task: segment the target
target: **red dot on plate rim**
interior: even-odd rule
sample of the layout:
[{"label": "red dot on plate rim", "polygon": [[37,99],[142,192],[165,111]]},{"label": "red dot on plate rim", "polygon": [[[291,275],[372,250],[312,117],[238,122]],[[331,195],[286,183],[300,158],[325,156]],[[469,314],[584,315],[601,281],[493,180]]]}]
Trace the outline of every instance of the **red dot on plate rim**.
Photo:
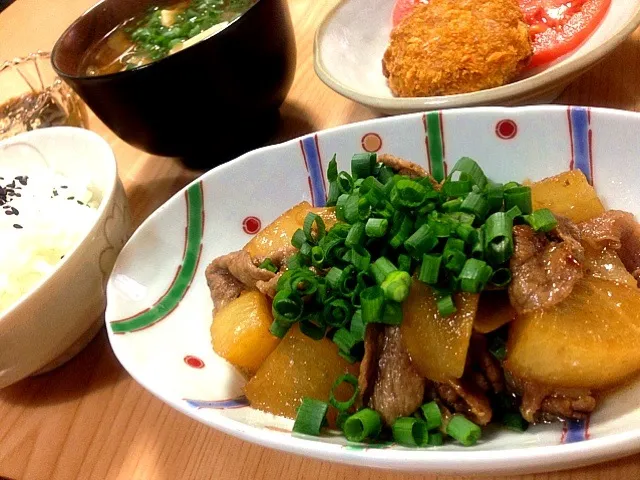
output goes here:
[{"label": "red dot on plate rim", "polygon": [[362,148],[366,151],[371,153],[379,151],[382,147],[382,140],[379,134],[373,132],[369,132],[362,137],[361,142]]},{"label": "red dot on plate rim", "polygon": [[196,356],[190,355],[188,355],[184,357],[184,362],[189,366],[193,368],[199,369],[204,368],[205,364],[203,360]]},{"label": "red dot on plate rim", "polygon": [[517,125],[513,120],[509,119],[505,119],[498,122],[495,129],[496,135],[500,138],[506,140],[513,139],[517,134],[518,129]]},{"label": "red dot on plate rim", "polygon": [[254,234],[261,230],[261,223],[260,219],[254,216],[249,216],[244,219],[242,223],[242,227],[244,232],[248,234]]}]

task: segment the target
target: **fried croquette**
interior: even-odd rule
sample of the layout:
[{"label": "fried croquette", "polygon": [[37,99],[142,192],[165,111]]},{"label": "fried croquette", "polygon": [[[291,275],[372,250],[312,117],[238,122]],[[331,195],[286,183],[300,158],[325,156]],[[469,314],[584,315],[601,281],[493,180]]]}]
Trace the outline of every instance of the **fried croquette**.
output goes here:
[{"label": "fried croquette", "polygon": [[527,25],[516,0],[431,0],[427,5],[418,5],[413,12],[392,30],[390,44],[383,57],[383,72],[394,95],[404,97],[436,96],[471,92],[501,86],[512,80],[526,65],[533,53]]}]

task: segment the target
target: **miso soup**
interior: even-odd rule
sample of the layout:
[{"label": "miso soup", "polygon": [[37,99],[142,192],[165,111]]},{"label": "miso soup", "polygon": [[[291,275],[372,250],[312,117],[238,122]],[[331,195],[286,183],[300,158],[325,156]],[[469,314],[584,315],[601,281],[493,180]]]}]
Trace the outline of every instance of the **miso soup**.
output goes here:
[{"label": "miso soup", "polygon": [[135,68],[155,61],[177,52],[211,36],[223,29],[232,21],[249,9],[257,0],[186,0],[164,7],[153,7],[143,14],[127,20],[120,24],[89,50],[82,61],[80,71],[87,75],[102,75]]}]

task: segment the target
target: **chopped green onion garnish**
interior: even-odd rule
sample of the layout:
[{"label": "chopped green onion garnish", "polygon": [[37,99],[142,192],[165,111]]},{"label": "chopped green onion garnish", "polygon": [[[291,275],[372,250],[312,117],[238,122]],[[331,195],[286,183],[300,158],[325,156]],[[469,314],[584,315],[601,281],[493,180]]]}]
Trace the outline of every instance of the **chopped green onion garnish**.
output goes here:
[{"label": "chopped green onion garnish", "polygon": [[463,240],[452,237],[449,237],[445,245],[443,250],[443,254],[445,254],[445,256],[448,251],[456,250],[457,251],[464,252],[465,244]]},{"label": "chopped green onion garnish", "polygon": [[360,189],[360,193],[364,195],[369,201],[373,208],[377,208],[386,199],[384,189],[384,185],[377,180],[373,177],[368,177],[362,184]]},{"label": "chopped green onion garnish", "polygon": [[346,353],[350,354],[352,349],[360,340],[356,338],[352,335],[350,331],[344,328],[340,328],[335,332],[333,337],[333,341],[338,347],[342,351]]},{"label": "chopped green onion garnish", "polygon": [[352,307],[348,302],[342,299],[334,299],[324,307],[323,314],[324,320],[327,325],[335,327],[342,327],[348,324],[351,319],[352,313]]},{"label": "chopped green onion garnish", "polygon": [[385,294],[381,287],[377,286],[367,288],[360,293],[360,298],[362,313],[362,319],[365,324],[379,322],[382,316],[385,300]]},{"label": "chopped green onion garnish", "polygon": [[310,435],[318,436],[326,415],[328,408],[328,404],[324,402],[311,398],[305,397],[300,405],[293,428],[293,432]]},{"label": "chopped green onion garnish", "polygon": [[494,271],[491,280],[492,284],[498,287],[504,287],[510,283],[512,278],[511,272],[509,268],[499,268]]},{"label": "chopped green onion garnish", "polygon": [[446,317],[456,312],[457,310],[454,303],[451,295],[445,295],[437,300],[437,308],[439,313],[441,317]]},{"label": "chopped green onion garnish", "polygon": [[357,310],[352,317],[350,328],[350,332],[354,338],[358,341],[362,341],[364,339],[365,331],[365,325],[363,321],[362,314],[361,310]]},{"label": "chopped green onion garnish", "polygon": [[[350,374],[344,374],[337,379],[332,386],[329,397],[329,403],[341,412],[347,411],[355,402],[359,393],[358,378]],[[336,389],[343,383],[347,383],[353,387],[353,395],[346,401],[338,401],[335,396]]]},{"label": "chopped green onion garnish", "polygon": [[401,304],[395,302],[389,301],[385,303],[382,316],[379,322],[390,325],[399,325],[402,323],[403,315]]},{"label": "chopped green onion garnish", "polygon": [[273,321],[269,329],[271,334],[278,338],[282,338],[286,335],[289,330],[291,325],[289,324],[284,325],[276,321]]},{"label": "chopped green onion garnish", "polygon": [[413,417],[401,417],[396,419],[392,426],[392,432],[394,441],[401,445],[412,447],[424,447],[428,444],[429,434],[426,423]]},{"label": "chopped green onion garnish", "polygon": [[[322,218],[318,215],[310,211],[306,216],[304,221],[303,228],[304,233],[308,242],[314,245],[317,244],[320,239],[325,236],[326,231],[326,227],[324,222]],[[313,227],[315,223],[316,231],[314,236]]]},{"label": "chopped green onion garnish", "polygon": [[325,337],[326,327],[317,324],[309,320],[302,320],[299,324],[301,332],[307,336],[315,340],[320,340]]},{"label": "chopped green onion garnish", "polygon": [[293,272],[289,280],[290,290],[301,296],[311,295],[317,291],[319,280],[308,270],[300,269]]},{"label": "chopped green onion garnish", "polygon": [[397,208],[415,208],[421,205],[427,200],[425,187],[416,181],[406,178],[402,178],[397,182],[390,195],[391,203]]},{"label": "chopped green onion garnish", "polygon": [[346,412],[338,412],[338,414],[336,417],[336,425],[338,429],[342,431],[344,428],[344,424],[351,414]]},{"label": "chopped green onion garnish", "polygon": [[421,410],[424,417],[426,426],[429,431],[436,429],[440,427],[442,423],[442,416],[441,411],[439,407],[435,401],[433,401],[428,403],[421,406]]},{"label": "chopped green onion garnish", "polygon": [[312,246],[307,242],[304,242],[300,248],[299,247],[299,252],[303,257],[308,258],[310,259],[312,250]]},{"label": "chopped green onion garnish", "polygon": [[408,239],[412,232],[413,228],[413,222],[409,216],[403,216],[399,223],[395,222],[395,220],[391,231],[391,237],[389,241],[389,245],[393,248],[397,248],[401,245]]},{"label": "chopped green onion garnish", "polygon": [[451,233],[452,227],[450,223],[446,221],[438,220],[434,218],[428,220],[428,225],[438,238],[446,238],[450,237]]},{"label": "chopped green onion garnish", "polygon": [[513,221],[505,212],[496,212],[487,219],[485,225],[485,255],[488,262],[494,265],[499,265],[505,263],[511,256],[513,252],[513,239],[512,235]]},{"label": "chopped green onion garnish", "polygon": [[497,211],[501,209],[503,205],[504,189],[503,185],[491,182],[490,181],[486,187],[487,202],[488,200],[490,211],[492,212]]},{"label": "chopped green onion garnish", "polygon": [[532,210],[532,201],[531,188],[527,186],[519,186],[521,187],[510,188],[504,192],[504,199],[505,211],[507,211],[514,207],[518,207],[521,212],[526,215],[531,214]]},{"label": "chopped green onion garnish", "polygon": [[289,290],[282,290],[277,292],[273,300],[272,307],[272,313],[274,317],[274,320],[284,326],[294,324],[300,317],[303,310],[303,302],[298,294]]},{"label": "chopped green onion garnish", "polygon": [[260,263],[259,268],[263,269],[276,273],[278,269],[273,263],[271,259],[270,258],[266,258],[263,262]]},{"label": "chopped green onion garnish", "polygon": [[408,254],[414,258],[419,260],[425,254],[431,251],[438,243],[438,239],[428,224],[424,224],[403,243]]},{"label": "chopped green onion garnish", "polygon": [[351,162],[351,171],[354,178],[366,178],[373,174],[373,172],[376,162],[377,155],[374,153],[359,153],[353,155]]},{"label": "chopped green onion garnish", "polygon": [[298,229],[294,234],[291,241],[292,244],[295,248],[300,249],[303,244],[307,241],[307,237],[302,229]]},{"label": "chopped green onion garnish", "polygon": [[386,299],[398,302],[403,302],[408,297],[411,284],[411,277],[407,272],[400,270],[395,270],[387,275],[386,279],[382,282],[381,287],[385,293]]},{"label": "chopped green onion garnish", "polygon": [[479,426],[469,420],[461,414],[454,414],[449,421],[446,430],[447,434],[455,439],[465,446],[472,446],[481,438],[481,430]]},{"label": "chopped green onion garnish", "polygon": [[460,273],[463,268],[466,261],[467,260],[465,255],[462,251],[458,250],[450,249],[452,250],[445,250],[442,256],[444,263],[444,268],[448,271],[456,275]]},{"label": "chopped green onion garnish", "polygon": [[433,431],[435,432],[430,432],[428,441],[428,445],[431,446],[442,446],[444,443],[444,438],[442,432],[438,431]]},{"label": "chopped green onion garnish", "polygon": [[336,155],[334,154],[328,165],[327,172],[327,179],[330,183],[331,182],[337,181],[338,175],[338,170],[336,158]]},{"label": "chopped green onion garnish", "polygon": [[335,206],[340,195],[341,194],[339,188],[337,181],[331,181],[329,184],[329,190],[326,203],[327,207],[331,207]]},{"label": "chopped green onion garnish", "polygon": [[514,206],[504,213],[513,220],[515,220],[518,216],[522,215],[522,213],[518,206]]},{"label": "chopped green onion garnish", "polygon": [[373,238],[378,238],[382,237],[386,234],[388,227],[388,220],[386,219],[369,218],[366,223],[365,228],[365,232],[368,237]]},{"label": "chopped green onion garnish", "polygon": [[367,271],[370,265],[371,255],[369,251],[360,245],[355,245],[351,250],[351,257],[350,261],[358,271]]},{"label": "chopped green onion garnish", "polygon": [[485,255],[485,237],[484,228],[477,230],[477,237],[476,241],[472,244],[471,255],[472,258],[483,259]]},{"label": "chopped green onion garnish", "polygon": [[478,235],[477,230],[470,225],[466,224],[459,224],[457,227],[455,232],[458,237],[466,243],[473,246],[478,239]]},{"label": "chopped green onion garnish", "polygon": [[383,185],[388,183],[395,175],[394,171],[389,167],[383,164],[380,168],[378,175],[378,179]]},{"label": "chopped green onion garnish", "polygon": [[411,257],[405,254],[400,254],[398,257],[398,269],[406,272],[411,273],[411,268],[412,262]]},{"label": "chopped green onion garnish", "polygon": [[459,197],[467,194],[471,192],[473,184],[470,180],[458,181],[448,181],[443,184],[442,188],[442,192],[445,196],[450,197]]},{"label": "chopped green onion garnish", "polygon": [[529,425],[527,421],[524,419],[520,413],[512,412],[508,412],[503,414],[502,421],[503,425],[507,428],[514,431],[518,432],[522,432],[526,431]]},{"label": "chopped green onion garnish", "polygon": [[311,250],[311,258],[312,264],[314,267],[321,268],[323,265],[325,258],[325,253],[322,247],[318,246],[314,246]]},{"label": "chopped green onion garnish", "polygon": [[430,285],[434,285],[438,282],[442,258],[439,254],[438,256],[432,255],[424,255],[422,259],[422,263],[418,277],[419,280],[425,283]]},{"label": "chopped green onion garnish", "polygon": [[464,157],[457,161],[450,173],[448,180],[453,179],[455,174],[459,173],[459,180],[469,180],[480,189],[484,189],[488,181],[484,173],[477,163],[472,158]]},{"label": "chopped green onion garnish", "polygon": [[475,221],[475,215],[463,212],[454,212],[448,214],[449,218],[461,224],[472,226]]},{"label": "chopped green onion garnish", "polygon": [[339,188],[342,194],[349,194],[353,191],[354,183],[353,179],[349,173],[343,171],[338,174],[337,180]]},{"label": "chopped green onion garnish", "polygon": [[460,285],[461,290],[465,292],[478,293],[483,290],[493,273],[493,269],[482,260],[471,258],[472,259],[467,259],[459,275]]},{"label": "chopped green onion garnish", "polygon": [[330,235],[337,239],[346,239],[350,230],[350,225],[342,223],[337,223],[330,229]]},{"label": "chopped green onion garnish", "polygon": [[441,208],[446,212],[449,213],[454,213],[459,211],[463,201],[461,198],[455,198],[457,199],[450,200],[442,204]]},{"label": "chopped green onion garnish", "polygon": [[397,270],[394,264],[389,260],[386,257],[382,256],[374,262],[371,266],[371,273],[375,280],[378,285],[382,284],[390,273]]},{"label": "chopped green onion garnish", "polygon": [[368,438],[376,438],[380,433],[382,424],[380,415],[375,411],[369,408],[365,408],[350,416],[344,423],[343,430],[347,440],[354,442],[361,442]]},{"label": "chopped green onion garnish", "polygon": [[365,239],[365,224],[362,222],[355,222],[351,227],[347,236],[345,240],[345,245],[348,247],[353,247],[357,245],[362,245]]},{"label": "chopped green onion garnish", "polygon": [[463,202],[460,207],[460,211],[475,215],[475,216],[481,220],[485,218],[489,211],[489,204],[486,196],[480,193],[472,192],[464,198]]},{"label": "chopped green onion garnish", "polygon": [[548,232],[556,228],[557,224],[557,220],[553,214],[549,209],[539,209],[534,212],[530,215],[523,216],[524,220],[528,224],[536,231]]},{"label": "chopped green onion garnish", "polygon": [[354,364],[359,359],[354,356],[339,350],[338,353],[339,356],[343,358],[350,364]]},{"label": "chopped green onion garnish", "polygon": [[354,193],[347,198],[343,206],[344,206],[343,213],[344,219],[347,223],[352,224],[362,220],[367,216],[361,217],[361,210],[360,201],[365,199]]},{"label": "chopped green onion garnish", "polygon": [[326,273],[325,279],[329,286],[333,289],[339,289],[342,281],[343,274],[343,270],[337,267],[333,267]]}]

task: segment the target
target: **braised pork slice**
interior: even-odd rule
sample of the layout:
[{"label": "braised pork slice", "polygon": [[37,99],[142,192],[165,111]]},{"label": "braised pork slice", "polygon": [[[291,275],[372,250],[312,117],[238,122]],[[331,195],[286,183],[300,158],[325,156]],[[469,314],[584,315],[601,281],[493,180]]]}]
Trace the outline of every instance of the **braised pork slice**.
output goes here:
[{"label": "braised pork slice", "polygon": [[595,249],[609,248],[615,250],[626,268],[640,284],[640,226],[631,213],[615,210],[610,210],[597,217],[584,222],[578,225],[583,241]]},{"label": "braised pork slice", "polygon": [[377,160],[381,163],[388,166],[401,175],[405,175],[411,178],[417,178],[430,176],[424,168],[417,164],[394,156],[389,154],[381,154],[377,156]]},{"label": "braised pork slice", "polygon": [[488,394],[502,392],[505,387],[504,375],[499,361],[489,352],[486,339],[483,335],[474,334],[471,339],[465,370],[461,379],[455,379],[448,382],[436,384],[436,394],[439,400],[457,413],[461,413],[480,425],[487,425],[492,419],[492,410],[489,399]]},{"label": "braised pork slice", "polygon": [[559,418],[568,419],[583,419],[596,408],[596,400],[591,394],[591,390],[585,389],[553,388],[529,383],[525,383],[522,389],[522,401],[520,409],[522,415],[528,422],[549,421],[553,421]]},{"label": "braised pork slice", "polygon": [[528,313],[538,309],[551,307],[568,297],[577,281],[583,276],[582,262],[584,261],[584,249],[580,242],[580,230],[566,218],[558,217],[558,227],[547,234],[537,233],[527,225],[516,225],[513,230],[514,246],[514,253],[509,263],[512,273],[512,281],[509,287],[510,302],[519,314]]},{"label": "braised pork slice", "polygon": [[463,377],[468,379],[474,383],[478,388],[484,392],[501,393],[505,387],[504,373],[500,362],[489,351],[486,337],[484,335],[474,334],[471,339],[467,359],[467,363]]},{"label": "braised pork slice", "polygon": [[214,259],[206,269],[205,274],[214,305],[214,314],[240,295],[243,290],[250,289],[258,289],[257,282],[268,282],[276,276],[273,272],[257,267],[253,262],[249,254],[245,250],[240,250]]},{"label": "braised pork slice", "polygon": [[461,413],[474,422],[480,425],[486,425],[490,423],[492,415],[492,409],[488,397],[479,387],[464,379],[455,379],[445,383],[439,383],[436,387],[437,394],[443,403],[457,412]]},{"label": "braised pork slice", "polygon": [[258,265],[268,258],[278,269],[286,269],[286,264],[288,259],[298,251],[293,245],[289,244],[272,251],[269,255],[263,256],[259,256],[253,259],[254,263]]},{"label": "braised pork slice", "polygon": [[377,362],[379,353],[378,352],[384,336],[384,327],[380,324],[370,324],[366,326],[364,342],[364,353],[360,364],[360,368],[358,380],[358,384],[363,405],[368,406],[373,390],[377,376],[378,370]]},{"label": "braised pork slice", "polygon": [[390,425],[399,417],[410,415],[419,408],[423,401],[426,381],[414,368],[402,342],[400,328],[396,326],[390,326],[368,325],[365,340],[365,351],[360,369],[359,384],[363,398],[363,403],[379,412],[385,424]]}]

